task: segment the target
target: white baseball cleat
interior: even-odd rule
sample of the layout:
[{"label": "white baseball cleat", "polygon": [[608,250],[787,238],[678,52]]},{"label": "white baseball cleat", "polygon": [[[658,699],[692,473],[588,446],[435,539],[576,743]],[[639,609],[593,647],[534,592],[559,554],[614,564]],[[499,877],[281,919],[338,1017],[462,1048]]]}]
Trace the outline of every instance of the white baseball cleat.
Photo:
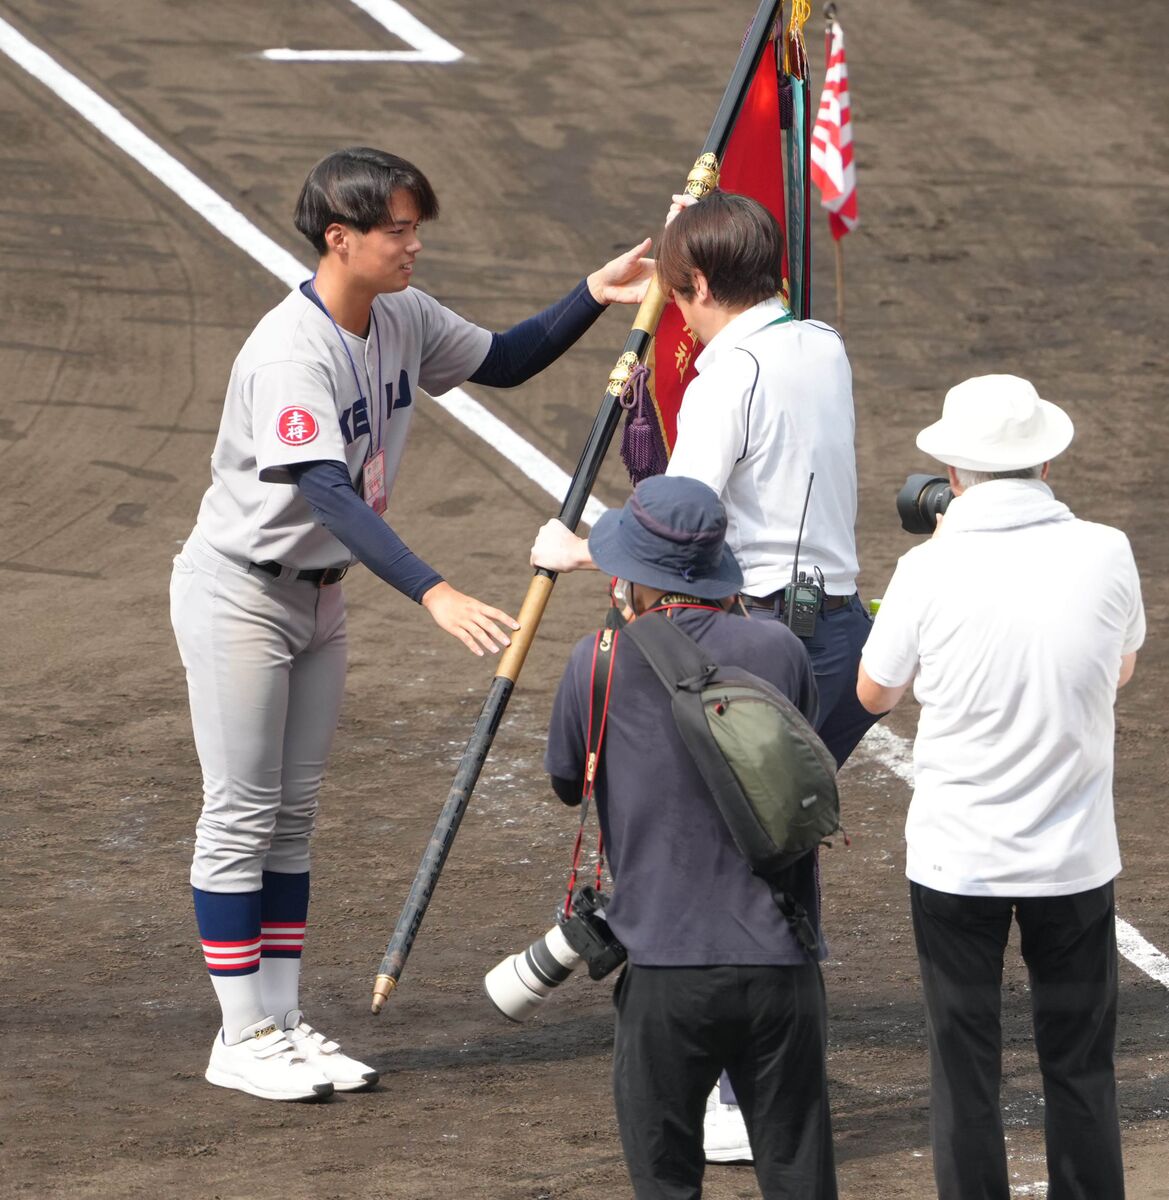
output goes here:
[{"label": "white baseball cleat", "polygon": [[743,1116],[738,1105],[721,1103],[717,1084],[707,1102],[704,1120],[704,1153],[706,1162],[720,1164],[753,1162],[753,1156]]},{"label": "white baseball cleat", "polygon": [[339,1044],[327,1038],[304,1021],[300,1010],[294,1010],[287,1015],[288,1025],[283,1033],[295,1049],[314,1068],[330,1080],[337,1091],[350,1092],[373,1089],[380,1076],[377,1070],[341,1052]]},{"label": "white baseball cleat", "polygon": [[224,1042],[222,1028],[215,1039],[205,1077],[212,1084],[241,1091],[265,1099],[285,1101],[317,1101],[327,1099],[334,1092],[334,1085],[328,1076],[296,1049],[288,1037],[278,1027],[274,1019],[269,1017],[243,1031],[244,1036],[241,1042],[229,1045]]}]

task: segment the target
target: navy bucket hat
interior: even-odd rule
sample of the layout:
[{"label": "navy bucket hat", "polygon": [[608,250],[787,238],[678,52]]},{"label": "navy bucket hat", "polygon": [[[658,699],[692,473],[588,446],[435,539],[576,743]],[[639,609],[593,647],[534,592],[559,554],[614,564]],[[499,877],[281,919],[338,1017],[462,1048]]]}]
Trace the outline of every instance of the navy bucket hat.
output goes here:
[{"label": "navy bucket hat", "polygon": [[589,534],[588,545],[592,560],[603,572],[645,586],[684,593],[705,599],[722,599],[736,594],[743,583],[741,568],[725,544],[727,521],[725,510],[716,493],[704,483],[687,477],[658,475],[642,481],[621,510],[611,510],[602,515]]}]

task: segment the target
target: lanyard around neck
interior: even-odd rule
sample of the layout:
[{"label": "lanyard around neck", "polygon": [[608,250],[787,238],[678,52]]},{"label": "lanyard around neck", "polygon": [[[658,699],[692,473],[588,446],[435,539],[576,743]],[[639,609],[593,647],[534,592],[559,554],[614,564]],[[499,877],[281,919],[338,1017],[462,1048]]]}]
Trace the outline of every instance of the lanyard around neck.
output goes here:
[{"label": "lanyard around neck", "polygon": [[645,616],[655,612],[665,612],[669,615],[670,610],[684,608],[715,612],[726,612],[720,605],[706,604],[696,601],[666,598],[659,601],[653,606],[639,615]]},{"label": "lanyard around neck", "polygon": [[[370,406],[376,408],[377,445],[371,447],[375,453],[380,447],[382,439],[382,416],[380,391],[382,372],[382,356],[379,330],[372,306],[370,312],[370,321],[374,332],[377,349],[378,373],[378,391],[374,390],[367,371],[367,386],[370,392],[369,401]],[[340,328],[316,290],[314,277],[308,284],[321,309],[328,318],[348,358],[359,398],[365,399],[360,383],[354,358]]]}]

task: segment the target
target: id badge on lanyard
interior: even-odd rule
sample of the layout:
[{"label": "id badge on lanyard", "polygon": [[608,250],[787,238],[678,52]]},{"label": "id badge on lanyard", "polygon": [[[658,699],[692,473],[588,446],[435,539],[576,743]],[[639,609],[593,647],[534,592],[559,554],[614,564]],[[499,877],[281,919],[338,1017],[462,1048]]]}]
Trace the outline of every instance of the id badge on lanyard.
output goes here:
[{"label": "id badge on lanyard", "polygon": [[371,449],[372,453],[363,466],[363,494],[367,503],[379,517],[386,512],[387,500],[383,438],[384,419],[382,413],[382,358],[379,329],[374,315],[371,310],[371,324],[376,338],[378,371],[377,389],[370,387],[371,397],[370,414],[372,419],[376,413],[377,450]]},{"label": "id badge on lanyard", "polygon": [[385,448],[377,450],[363,465],[363,495],[368,505],[380,516],[386,511],[387,503],[385,472]]},{"label": "id badge on lanyard", "polygon": [[[370,323],[377,345],[377,388],[369,376],[368,357],[364,363],[369,391],[369,401],[366,409],[370,422],[371,453],[363,465],[363,498],[379,516],[386,512],[387,500],[383,438],[382,393],[382,354],[379,329],[374,311],[370,310]],[[360,404],[366,404],[353,356],[336,322],[316,291],[315,277],[309,288],[332,325],[349,362]],[[377,449],[373,450],[375,432]]]}]

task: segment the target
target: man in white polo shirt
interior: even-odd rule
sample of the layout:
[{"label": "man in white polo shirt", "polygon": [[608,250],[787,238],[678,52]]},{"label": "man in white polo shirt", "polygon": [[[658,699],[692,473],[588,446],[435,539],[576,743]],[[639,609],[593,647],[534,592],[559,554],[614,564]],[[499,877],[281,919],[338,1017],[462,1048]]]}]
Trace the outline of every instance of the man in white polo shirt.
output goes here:
[{"label": "man in white polo shirt", "polygon": [[1115,694],[1130,679],[1146,628],[1138,576],[1128,539],[1117,529],[1076,519],[1046,485],[1050,461],[1070,444],[1074,430],[1066,414],[1017,376],[993,375],[967,380],[947,393],[941,419],[918,434],[917,447],[946,464],[954,497],[931,540],[910,550],[899,562],[864,650],[858,681],[858,698],[873,713],[892,709],[912,682],[921,710],[914,750],[915,786],[906,826],[911,905],[925,999],[931,1062],[931,1133],[939,1200],[1008,1200],[1009,1184],[999,1100],[1001,1069],[1000,995],[1004,952],[1013,915],[1030,976],[1036,1045],[1044,1081],[1049,1196],[1071,1200],[1119,1200],[1124,1194],[1114,1069],[1117,975],[1113,880],[1120,868],[1112,795]]},{"label": "man in white polo shirt", "polygon": [[[772,214],[751,198],[717,190],[690,207],[677,203],[659,243],[657,271],[661,286],[674,298],[687,324],[704,345],[679,411],[677,436],[666,474],[700,479],[717,493],[728,511],[727,542],[744,571],[743,602],[752,616],[786,619],[784,590],[796,567],[820,581],[823,595],[812,633],[802,639],[811,659],[819,694],[818,733],[841,766],[875,719],[858,704],[854,687],[857,665],[871,623],[857,595],[855,422],[851,370],[840,335],[829,326],[814,320],[796,321],[780,297],[783,236]],[[554,519],[540,529],[532,550],[532,564],[560,572],[592,567],[587,544]]]}]

